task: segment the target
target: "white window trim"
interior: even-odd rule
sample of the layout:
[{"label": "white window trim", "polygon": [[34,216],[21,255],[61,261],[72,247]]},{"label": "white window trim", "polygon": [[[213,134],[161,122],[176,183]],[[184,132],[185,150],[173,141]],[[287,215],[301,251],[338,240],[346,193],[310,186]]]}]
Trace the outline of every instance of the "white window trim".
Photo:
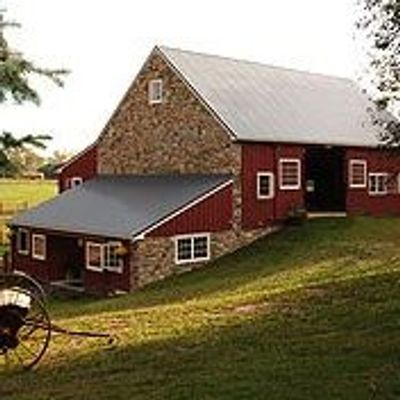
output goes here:
[{"label": "white window trim", "polygon": [[[265,171],[261,171],[257,173],[257,199],[262,200],[273,199],[275,195],[275,179],[273,172]],[[260,178],[262,178],[263,177],[268,177],[270,178],[269,183],[269,190],[270,194],[268,195],[264,195],[260,193]]]},{"label": "white window trim", "polygon": [[[301,160],[298,158],[283,158],[279,160],[279,177],[280,189],[283,190],[300,190],[301,188],[302,169]],[[298,167],[298,172],[297,176],[298,184],[296,185],[284,185],[282,181],[283,175],[283,164],[288,162],[292,163],[296,163]]]},{"label": "white window trim", "polygon": [[[119,260],[119,266],[117,267],[106,265],[107,259],[106,261],[105,250],[107,246],[114,245],[120,245],[120,242],[115,241],[102,243],[98,242],[88,241],[86,244],[86,252],[85,250],[86,258],[86,269],[90,271],[100,272],[109,271],[107,272],[120,273],[120,275],[123,271],[123,261],[121,257]],[[89,248],[92,247],[100,247],[100,266],[90,265]]]},{"label": "white window trim", "polygon": [[[17,233],[16,242],[17,246],[17,250],[18,254],[24,255],[28,255],[30,251],[30,244],[31,246],[30,239],[30,233],[28,229],[22,228],[18,228]],[[27,236],[27,249],[25,250],[21,250],[20,245],[21,244],[20,239],[20,234],[21,232],[25,232]]]},{"label": "white window trim", "polygon": [[83,178],[79,176],[75,176],[70,178],[69,186],[70,188],[74,188],[82,184],[83,182]]},{"label": "white window trim", "polygon": [[370,196],[384,196],[388,194],[388,188],[387,181],[386,179],[385,190],[381,192],[372,192],[371,189],[371,185],[370,178],[373,177],[385,177],[387,180],[387,178],[389,174],[388,173],[380,172],[376,172],[372,173],[369,173],[368,176],[368,192]]},{"label": "white window trim", "polygon": [[400,194],[400,173],[398,173],[397,176],[397,194]]},{"label": "white window trim", "polygon": [[[351,159],[349,162],[349,187],[353,189],[358,189],[362,188],[364,189],[368,187],[368,165],[367,160],[361,159]],[[362,165],[364,168],[364,183],[362,184],[354,184],[353,181],[353,166],[355,165]]]},{"label": "white window trim", "polygon": [[106,261],[105,252],[105,248],[111,246],[120,246],[121,243],[116,241],[112,241],[103,244],[102,248],[103,258],[102,256],[103,262],[103,270],[106,270],[110,272],[121,273],[122,273],[123,269],[123,261],[121,257],[118,258],[119,264],[117,267],[113,266],[106,265],[107,259]]},{"label": "white window trim", "polygon": [[[152,79],[151,81],[150,79],[148,86],[148,90],[149,104],[159,104],[163,102],[163,80],[161,79]],[[160,84],[161,89],[161,93],[160,98],[154,99],[154,86],[152,86],[157,84]]]},{"label": "white window trim", "polygon": [[[103,244],[101,243],[89,241],[87,242],[86,243],[86,250],[85,254],[86,262],[86,269],[90,271],[101,272],[103,271],[104,257]],[[100,266],[94,265],[90,265],[90,260],[89,253],[90,247],[99,247],[100,249]]]},{"label": "white window trim", "polygon": [[[197,234],[192,234],[178,235],[174,237],[175,255],[175,263],[178,265],[196,263],[200,262],[209,261],[211,257],[211,242],[209,233],[195,233]],[[190,238],[192,242],[191,253],[191,259],[187,260],[178,260],[178,241],[181,239],[188,239]],[[202,238],[207,237],[207,257],[200,257],[194,258],[194,238]]]},{"label": "white window trim", "polygon": [[[43,261],[46,260],[47,252],[47,240],[46,235],[42,234],[32,234],[31,246],[32,250],[32,258],[34,259]],[[35,239],[43,239],[44,241],[44,254],[39,254],[35,252],[35,247],[34,245]]]}]

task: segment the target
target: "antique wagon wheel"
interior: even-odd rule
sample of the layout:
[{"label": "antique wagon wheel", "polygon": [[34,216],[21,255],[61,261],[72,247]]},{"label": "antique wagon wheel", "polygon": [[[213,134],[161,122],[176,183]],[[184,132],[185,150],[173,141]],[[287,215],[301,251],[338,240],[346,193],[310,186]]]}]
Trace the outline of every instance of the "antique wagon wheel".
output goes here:
[{"label": "antique wagon wheel", "polygon": [[7,287],[0,287],[0,372],[14,372],[29,369],[39,362],[47,350],[50,341],[51,333],[51,322],[43,303],[38,296],[24,288],[15,286]]},{"label": "antique wagon wheel", "polygon": [[9,273],[0,274],[0,291],[4,288],[17,287],[24,289],[38,297],[40,301],[44,304],[46,303],[46,294],[43,289],[41,285],[35,280],[31,277],[23,272],[13,271],[15,272]]}]

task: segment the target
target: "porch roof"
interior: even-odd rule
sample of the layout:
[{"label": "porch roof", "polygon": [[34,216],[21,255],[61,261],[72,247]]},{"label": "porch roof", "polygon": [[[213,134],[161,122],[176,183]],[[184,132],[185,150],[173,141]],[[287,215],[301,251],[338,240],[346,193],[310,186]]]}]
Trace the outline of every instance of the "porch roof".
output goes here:
[{"label": "porch roof", "polygon": [[129,239],[148,229],[187,206],[213,191],[228,184],[231,180],[231,175],[185,175],[113,176],[98,176],[84,183],[80,186],[66,191],[56,197],[14,217],[8,225],[29,227],[47,230]]}]

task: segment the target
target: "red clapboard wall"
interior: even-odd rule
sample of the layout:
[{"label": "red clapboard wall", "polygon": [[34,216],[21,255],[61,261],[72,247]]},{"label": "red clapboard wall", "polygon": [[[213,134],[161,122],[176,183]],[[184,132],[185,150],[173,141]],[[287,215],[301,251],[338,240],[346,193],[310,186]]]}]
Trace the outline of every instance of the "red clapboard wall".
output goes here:
[{"label": "red clapboard wall", "polygon": [[380,196],[371,196],[368,191],[368,187],[364,188],[352,188],[348,187],[347,196],[347,212],[350,214],[368,214],[373,216],[394,215],[400,215],[400,204],[399,183],[398,178],[400,171],[400,156],[391,155],[381,150],[357,148],[349,148],[346,152],[347,167],[351,159],[361,159],[367,161],[367,169],[368,173],[384,172],[393,175],[393,179],[389,185],[390,189],[388,194]]},{"label": "red clapboard wall", "polygon": [[81,177],[84,181],[93,178],[97,173],[97,147],[95,143],[84,150],[68,162],[62,167],[58,177],[58,184],[60,193],[69,188],[69,180],[74,177]]},{"label": "red clapboard wall", "polygon": [[[304,196],[303,189],[295,190],[279,190],[279,160],[287,158],[300,159],[304,165],[304,147],[293,145],[278,145],[258,143],[247,143],[242,145],[242,224],[244,229],[253,229],[269,225],[276,221],[284,219],[290,210],[296,207],[303,207],[304,203]],[[257,199],[257,172],[272,172],[274,175],[274,189],[275,194],[272,199]]]},{"label": "red clapboard wall", "polygon": [[232,183],[192,207],[183,212],[155,229],[147,235],[152,237],[170,236],[189,233],[214,232],[228,230],[232,228],[233,207]]}]

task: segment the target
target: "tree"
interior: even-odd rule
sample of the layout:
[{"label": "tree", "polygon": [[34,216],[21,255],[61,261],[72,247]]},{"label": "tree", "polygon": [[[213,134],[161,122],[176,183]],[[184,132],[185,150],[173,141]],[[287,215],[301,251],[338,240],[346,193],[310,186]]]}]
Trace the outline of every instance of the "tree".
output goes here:
[{"label": "tree", "polygon": [[3,176],[14,176],[18,174],[24,166],[21,163],[21,158],[20,156],[23,150],[30,147],[43,149],[46,147],[45,142],[51,139],[51,137],[47,135],[27,135],[21,138],[15,138],[10,132],[3,132],[0,136],[0,174]]},{"label": "tree", "polygon": [[[357,26],[364,35],[369,47],[370,67],[371,83],[376,91],[375,96],[375,103],[380,111],[388,110],[399,117],[400,105],[400,0],[358,0],[361,11]],[[400,148],[400,123],[396,120],[384,118],[380,117],[374,121],[384,127],[382,139],[385,144],[390,147]]]},{"label": "tree", "polygon": [[[18,23],[6,21],[4,17],[5,10],[0,10],[0,103],[13,100],[20,104],[27,102],[32,102],[38,105],[40,104],[40,98],[38,93],[32,86],[29,79],[32,75],[37,75],[49,79],[59,86],[63,86],[63,76],[68,72],[63,69],[51,69],[39,67],[31,61],[27,59],[19,52],[13,50],[6,39],[4,33],[4,29],[12,27],[20,27]],[[18,162],[13,162],[12,153],[16,154],[26,147],[45,148],[45,142],[52,138],[47,135],[27,135],[19,139],[9,132],[3,132],[0,136],[0,170],[3,174],[15,174],[18,170]]]},{"label": "tree", "polygon": [[31,61],[26,59],[21,53],[13,50],[6,39],[4,33],[4,29],[12,27],[19,27],[20,25],[14,22],[5,21],[4,16],[4,10],[0,10],[0,103],[12,99],[20,104],[27,101],[33,102],[39,104],[40,98],[36,90],[31,85],[29,78],[33,75],[41,76],[50,80],[59,86],[63,86],[63,76],[68,72],[63,69],[51,69],[39,67]]}]

